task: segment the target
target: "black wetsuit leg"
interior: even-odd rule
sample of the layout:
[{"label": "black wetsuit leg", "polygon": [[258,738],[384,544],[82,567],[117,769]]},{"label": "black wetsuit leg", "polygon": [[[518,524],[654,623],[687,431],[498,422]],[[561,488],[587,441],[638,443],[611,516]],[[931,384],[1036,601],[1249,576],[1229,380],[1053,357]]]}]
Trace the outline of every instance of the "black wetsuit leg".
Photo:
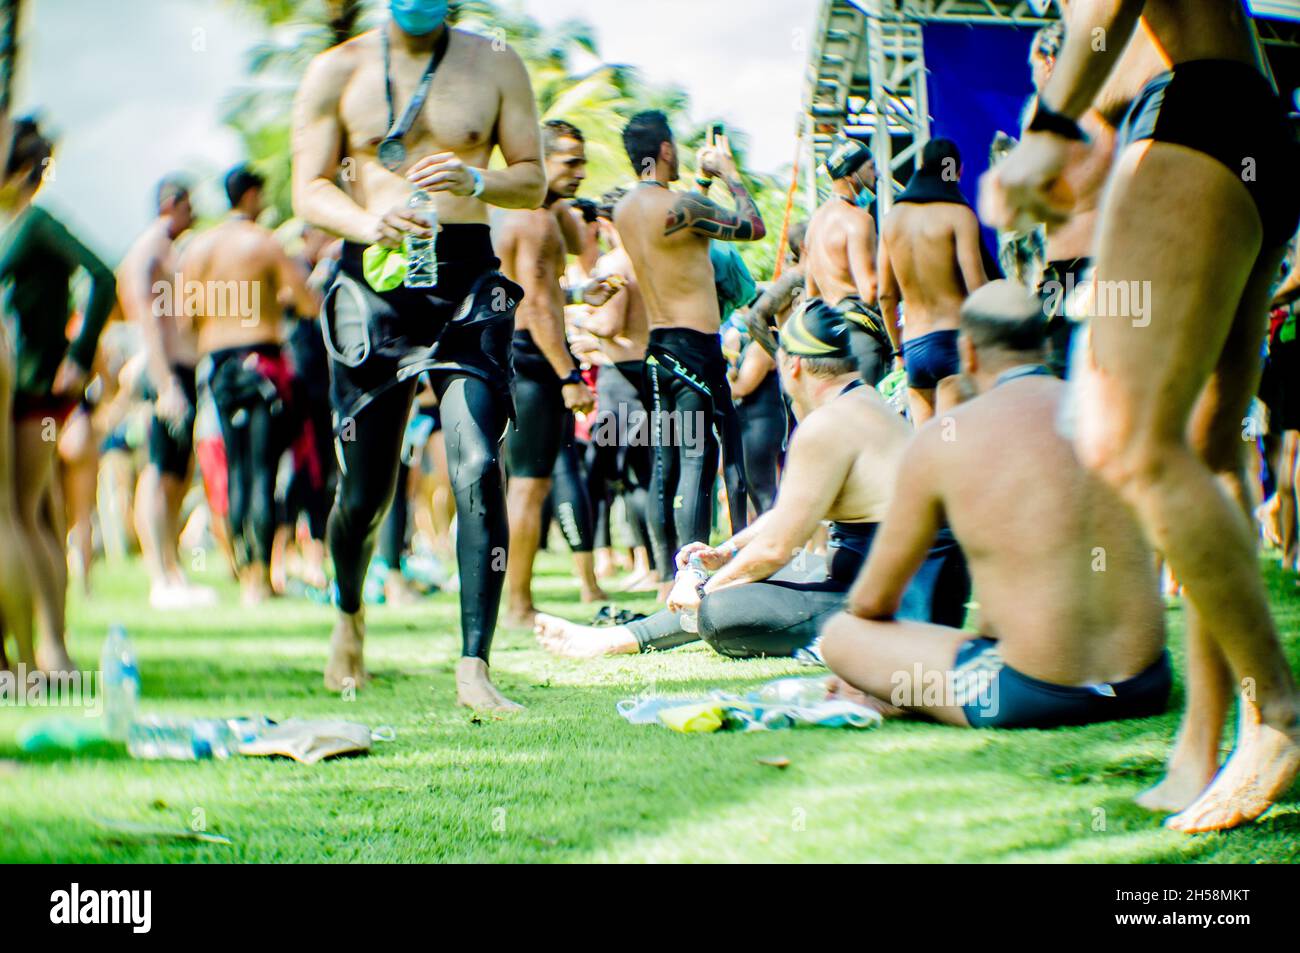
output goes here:
[{"label": "black wetsuit leg", "polygon": [[693,541],[709,541],[712,525],[713,497],[718,471],[720,447],[712,425],[712,401],[689,384],[675,377],[669,382],[670,406],[680,415],[676,421],[675,447],[678,457],[678,480],[672,509],[675,538],[679,547]]},{"label": "black wetsuit leg", "polygon": [[254,562],[265,565],[269,563],[277,521],[275,490],[279,461],[284,448],[280,425],[271,405],[280,399],[273,385],[249,364],[264,348],[236,348],[214,353],[210,387],[227,453],[229,521],[236,562],[242,567]]},{"label": "black wetsuit leg", "polygon": [[784,403],[776,373],[772,372],[754,392],[737,403],[737,411],[741,421],[744,449],[745,469],[750,498],[758,515],[766,512],[774,506],[779,480],[779,469],[785,450],[788,427]]},{"label": "black wetsuit leg", "polygon": [[660,579],[671,578],[675,548],[695,540],[708,541],[712,525],[713,493],[718,471],[721,442],[726,449],[723,459],[733,533],[746,526],[748,495],[744,474],[743,441],[726,374],[719,336],[681,328],[660,328],[651,330],[646,363],[651,403],[651,425],[656,458],[652,522],[666,514],[670,520],[673,547],[655,555]]},{"label": "black wetsuit leg", "polygon": [[618,484],[617,462],[619,455],[619,447],[603,446],[594,441],[580,445],[588,497],[591,503],[593,522],[593,544],[595,549],[609,549],[612,545],[610,522],[612,500]]},{"label": "black wetsuit leg", "polygon": [[[398,480],[401,447],[417,382],[411,380],[379,394],[357,415],[349,431],[338,439],[337,445],[341,468],[334,506],[328,519],[327,538],[336,576],[338,608],[345,613],[356,613],[361,609],[364,579],[374,547],[375,535],[393,499]],[[461,505],[460,494],[457,490],[457,505]],[[448,456],[451,450],[449,437]]]},{"label": "black wetsuit leg", "polygon": [[253,491],[252,486],[253,470],[251,444],[247,427],[236,427],[232,421],[232,413],[218,406],[217,413],[225,451],[227,474],[228,519],[235,562],[240,567],[248,565],[252,555],[246,542],[245,531]]},{"label": "black wetsuit leg", "polygon": [[580,459],[574,433],[574,421],[572,413],[566,413],[567,436],[558,453],[552,475],[552,497],[554,504],[554,518],[558,522],[569,548],[576,553],[590,553],[593,549],[593,522],[592,505],[587,486],[587,476]]},{"label": "black wetsuit leg", "polygon": [[641,651],[663,651],[703,639],[720,654],[733,658],[788,657],[815,641],[821,624],[831,615],[843,608],[848,587],[841,581],[825,579],[814,582],[784,581],[777,575],[768,580],[737,586],[706,595],[700,605],[697,634],[683,631],[677,613],[662,609],[646,619],[630,623],[628,628],[637,639]]},{"label": "black wetsuit leg", "polygon": [[844,607],[846,593],[842,585],[829,580],[815,583],[790,583],[769,581],[734,587],[710,594],[701,603],[699,614],[699,635],[719,653],[732,658],[789,657],[815,640],[824,621]]},{"label": "black wetsuit leg", "polygon": [[339,273],[326,298],[321,320],[330,352],[331,400],[343,467],[327,534],[338,581],[338,607],[349,614],[360,610],[363,580],[379,524],[394,495],[404,436],[418,375],[428,372],[439,401],[458,522],[457,539],[463,654],[487,659],[505,573],[508,535],[500,445],[512,407],[510,390],[513,374],[510,352],[514,313],[524,290],[499,274],[487,225],[444,225],[438,236],[439,283],[434,290],[398,288],[377,296],[364,281],[363,247],[345,242]]},{"label": "black wetsuit leg", "polygon": [[328,516],[332,502],[337,467],[333,447],[333,432],[329,400],[329,382],[328,359],[318,322],[314,320],[297,320],[290,331],[289,344],[297,379],[295,398],[303,418],[303,426],[311,429],[314,447],[314,476],[303,466],[296,466],[289,484],[290,520],[302,512],[306,517],[311,538],[324,541]]},{"label": "black wetsuit leg", "polygon": [[507,409],[489,384],[477,377],[460,375],[434,379],[445,437],[449,474],[457,507],[456,543],[461,595],[460,603],[463,655],[487,659],[497,619],[501,593],[504,585],[509,535],[501,457],[501,443],[507,421]]},{"label": "black wetsuit leg", "polygon": [[677,493],[679,474],[679,458],[674,442],[676,434],[669,415],[673,405],[671,389],[672,375],[655,366],[647,366],[646,370],[650,399],[648,406],[650,414],[652,471],[647,500],[647,518],[651,536],[653,558],[660,581],[671,581],[674,574],[674,559],[678,546],[674,520],[674,498]]},{"label": "black wetsuit leg", "polygon": [[380,535],[380,556],[389,568],[400,569],[402,557],[406,549],[409,527],[409,492],[411,468],[403,462],[399,467],[398,475],[392,503],[385,518]]}]

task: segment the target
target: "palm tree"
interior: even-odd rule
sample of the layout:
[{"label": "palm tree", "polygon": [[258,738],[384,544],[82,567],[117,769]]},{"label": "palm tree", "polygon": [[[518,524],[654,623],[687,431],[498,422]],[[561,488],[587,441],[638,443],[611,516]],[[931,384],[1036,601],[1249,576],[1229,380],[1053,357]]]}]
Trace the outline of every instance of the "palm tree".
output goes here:
[{"label": "palm tree", "polygon": [[16,73],[17,47],[17,37],[21,7],[21,0],[4,0],[0,5],[0,114],[8,114],[12,101],[13,80]]},{"label": "palm tree", "polygon": [[291,217],[291,128],[292,102],[304,70],[315,55],[362,32],[367,5],[366,0],[238,0],[240,5],[257,13],[270,30],[270,39],[254,47],[249,58],[249,70],[255,85],[232,92],[224,109],[224,121],[241,135],[250,163],[266,177],[266,199],[282,221]]},{"label": "palm tree", "polygon": [[[547,29],[525,12],[518,0],[452,0],[451,23],[510,43],[528,68],[542,119],[565,118],[584,130],[589,160],[586,194],[597,195],[634,178],[622,145],[621,131],[630,116],[643,109],[660,109],[678,132],[686,182],[693,180],[693,157],[705,139],[710,122],[696,124],[689,121],[689,96],[679,87],[650,84],[631,66],[602,63],[594,28],[581,20],[567,20]],[[229,0],[256,11],[271,31],[271,39],[255,48],[249,62],[255,84],[232,95],[224,119],[241,135],[251,162],[267,177],[267,198],[285,219],[291,215],[290,176],[290,130],[292,99],[307,64],[317,53],[359,34],[381,5],[377,0]],[[777,232],[784,188],[766,177],[746,176],[772,233]],[[742,247],[742,253],[755,274],[769,275],[775,256],[775,238]],[[743,169],[746,138],[739,130],[729,132],[731,144]]]}]

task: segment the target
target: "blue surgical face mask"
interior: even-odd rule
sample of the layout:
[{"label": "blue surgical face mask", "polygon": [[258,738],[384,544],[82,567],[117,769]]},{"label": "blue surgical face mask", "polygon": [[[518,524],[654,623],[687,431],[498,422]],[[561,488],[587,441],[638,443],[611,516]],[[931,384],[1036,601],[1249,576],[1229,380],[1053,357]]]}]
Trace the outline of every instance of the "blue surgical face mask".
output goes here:
[{"label": "blue surgical face mask", "polygon": [[874,201],[874,197],[871,191],[863,185],[858,192],[854,203],[860,208],[869,209],[872,205]]},{"label": "blue surgical face mask", "polygon": [[413,36],[424,36],[433,32],[444,23],[448,12],[449,0],[390,0],[390,11],[393,19],[402,31]]}]

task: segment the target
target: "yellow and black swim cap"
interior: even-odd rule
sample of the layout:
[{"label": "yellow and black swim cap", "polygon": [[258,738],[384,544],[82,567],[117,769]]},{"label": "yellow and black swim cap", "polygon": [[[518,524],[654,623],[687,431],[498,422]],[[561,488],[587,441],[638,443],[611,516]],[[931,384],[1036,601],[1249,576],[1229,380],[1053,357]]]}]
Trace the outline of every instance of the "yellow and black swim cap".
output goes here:
[{"label": "yellow and black swim cap", "polygon": [[789,355],[814,358],[837,358],[842,359],[851,357],[849,329],[843,313],[820,299],[814,298],[808,300],[792,314],[780,331],[780,345]]}]

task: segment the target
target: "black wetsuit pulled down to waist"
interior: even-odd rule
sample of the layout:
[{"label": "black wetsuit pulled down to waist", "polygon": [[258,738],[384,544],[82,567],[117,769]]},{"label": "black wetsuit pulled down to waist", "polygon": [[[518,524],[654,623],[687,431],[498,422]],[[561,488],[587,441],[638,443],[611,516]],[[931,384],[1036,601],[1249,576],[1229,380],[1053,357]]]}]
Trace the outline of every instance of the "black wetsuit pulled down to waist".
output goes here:
[{"label": "black wetsuit pulled down to waist", "polygon": [[262,343],[223,349],[210,353],[206,383],[216,409],[225,448],[231,540],[237,566],[253,564],[269,565],[276,524],[275,488],[280,458],[288,443],[289,429],[287,392],[292,377],[279,344]]},{"label": "black wetsuit pulled down to waist", "polygon": [[321,322],[331,367],[331,397],[337,428],[386,391],[427,371],[432,378],[444,374],[469,374],[484,380],[511,410],[511,345],[515,313],[524,291],[500,273],[488,225],[444,224],[437,236],[438,285],[427,289],[401,287],[378,293],[366,283],[363,270],[364,246],[345,241],[337,275],[326,295]]},{"label": "black wetsuit pulled down to waist", "polygon": [[651,496],[654,559],[662,581],[670,580],[676,549],[692,541],[708,541],[712,525],[712,501],[720,448],[723,460],[732,534],[747,524],[747,500],[741,427],[733,405],[720,335],[679,328],[652,328],[645,358],[654,463]]}]

